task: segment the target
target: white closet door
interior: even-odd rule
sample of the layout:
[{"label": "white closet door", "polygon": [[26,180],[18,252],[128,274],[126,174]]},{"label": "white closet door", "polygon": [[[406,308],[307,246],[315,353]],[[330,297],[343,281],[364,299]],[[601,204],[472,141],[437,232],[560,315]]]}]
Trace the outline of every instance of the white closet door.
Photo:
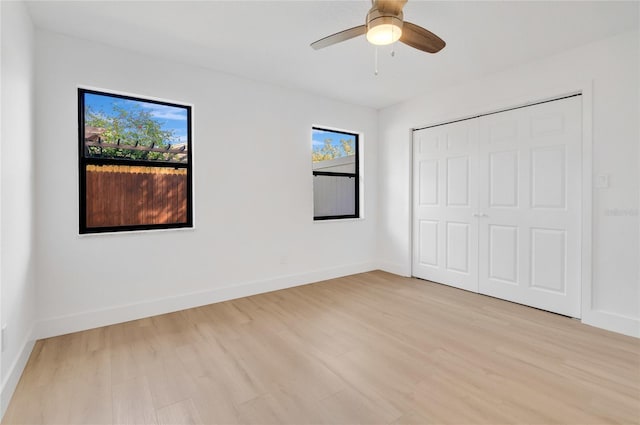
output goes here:
[{"label": "white closet door", "polygon": [[478,223],[474,215],[478,208],[476,179],[477,169],[477,120],[469,120],[425,129],[414,132],[414,172],[413,272],[414,276],[468,290],[477,291],[478,285]]},{"label": "white closet door", "polygon": [[581,142],[581,98],[578,96],[486,116],[479,118],[479,241],[479,292],[489,295],[574,317],[580,317],[580,246]]},{"label": "white closet door", "polygon": [[413,276],[493,296],[574,317],[580,317],[581,140],[581,97],[573,97],[420,130],[414,131],[413,194]]}]

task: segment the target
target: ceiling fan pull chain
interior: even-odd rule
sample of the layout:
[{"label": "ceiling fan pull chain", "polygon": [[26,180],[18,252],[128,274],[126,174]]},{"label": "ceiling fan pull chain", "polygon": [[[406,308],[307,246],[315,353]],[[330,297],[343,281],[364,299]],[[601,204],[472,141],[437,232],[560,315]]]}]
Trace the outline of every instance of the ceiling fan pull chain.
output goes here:
[{"label": "ceiling fan pull chain", "polygon": [[378,74],[378,49],[377,45],[374,49],[374,75],[377,76]]}]

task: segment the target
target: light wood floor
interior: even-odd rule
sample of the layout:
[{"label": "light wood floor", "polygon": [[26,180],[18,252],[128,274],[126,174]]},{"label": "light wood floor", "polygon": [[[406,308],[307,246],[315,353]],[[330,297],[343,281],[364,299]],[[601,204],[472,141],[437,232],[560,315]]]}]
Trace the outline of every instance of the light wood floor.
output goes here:
[{"label": "light wood floor", "polygon": [[4,423],[56,424],[79,423],[93,424],[276,423],[387,424],[426,423],[525,423],[548,424],[640,423],[640,340],[589,327],[565,317],[415,279],[402,278],[382,272],[372,272],[49,339],[38,341],[5,417]]}]

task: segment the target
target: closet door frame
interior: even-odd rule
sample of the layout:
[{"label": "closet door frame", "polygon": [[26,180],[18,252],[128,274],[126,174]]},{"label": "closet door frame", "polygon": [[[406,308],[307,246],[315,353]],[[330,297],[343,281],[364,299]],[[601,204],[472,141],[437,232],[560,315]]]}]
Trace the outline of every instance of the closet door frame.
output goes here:
[{"label": "closet door frame", "polygon": [[414,239],[414,172],[413,168],[414,160],[413,132],[420,129],[467,119],[473,119],[484,115],[501,112],[512,109],[525,107],[576,95],[581,95],[582,101],[582,153],[581,198],[580,205],[581,227],[580,284],[581,322],[590,324],[607,329],[620,331],[625,324],[604,312],[594,309],[593,302],[592,277],[593,273],[592,266],[593,237],[592,233],[593,215],[593,79],[585,79],[566,85],[544,90],[539,90],[509,100],[495,102],[486,106],[483,111],[472,111],[455,116],[446,116],[423,125],[416,126],[411,129],[409,156],[410,184],[410,217],[409,260],[411,275],[413,277]]}]

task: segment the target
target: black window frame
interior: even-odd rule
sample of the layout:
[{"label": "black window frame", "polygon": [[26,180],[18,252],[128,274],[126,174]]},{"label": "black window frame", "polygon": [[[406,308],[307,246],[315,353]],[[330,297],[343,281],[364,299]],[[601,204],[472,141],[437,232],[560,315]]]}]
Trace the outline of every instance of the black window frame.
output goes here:
[{"label": "black window frame", "polygon": [[313,176],[329,176],[353,178],[355,186],[354,197],[354,214],[320,216],[314,214],[313,221],[349,219],[360,218],[360,177],[359,166],[360,138],[360,134],[352,132],[316,126],[312,126],[312,131],[314,130],[325,131],[353,136],[355,139],[355,173],[335,172],[312,171]]},{"label": "black window frame", "polygon": [[[110,92],[91,89],[78,88],[78,141],[79,187],[79,234],[112,233],[134,231],[175,229],[186,228],[193,228],[193,215],[192,148],[192,107],[187,105]],[[135,101],[182,108],[186,109],[187,115],[187,163],[171,162],[89,157],[85,156],[85,94],[94,94]],[[183,223],[152,224],[87,227],[86,220],[87,207],[86,198],[86,170],[88,165],[114,165],[137,166],[165,168],[186,169],[187,177],[186,190],[187,214],[187,221]]]}]

